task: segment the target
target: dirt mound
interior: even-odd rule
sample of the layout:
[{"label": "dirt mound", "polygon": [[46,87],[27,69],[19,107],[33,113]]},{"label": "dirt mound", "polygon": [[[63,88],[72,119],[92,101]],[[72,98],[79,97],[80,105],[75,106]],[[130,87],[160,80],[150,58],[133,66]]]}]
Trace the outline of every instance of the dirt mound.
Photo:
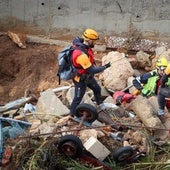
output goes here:
[{"label": "dirt mound", "polygon": [[[56,75],[57,69],[58,68],[57,57],[58,53],[63,47],[55,45],[43,44],[31,43],[27,43],[25,49],[19,47],[6,35],[0,35],[0,42],[1,46],[0,51],[0,64],[1,62],[0,69],[0,105],[4,105],[6,103],[23,97],[26,90],[30,90],[33,93],[39,95],[41,91],[45,90],[49,88],[55,88],[59,85],[58,83],[58,79]],[[101,60],[102,56],[106,54],[106,53],[99,52],[95,54],[97,60],[95,64],[101,64]],[[68,85],[68,82],[62,81],[61,85]],[[63,39],[60,37],[61,41]],[[65,37],[62,38],[65,40]]]},{"label": "dirt mound", "polygon": [[28,43],[26,45],[26,49],[21,49],[13,42],[10,39],[7,35],[0,35],[0,42],[1,46],[0,51],[0,64],[1,62],[0,69],[0,104],[2,105],[7,102],[17,99],[24,96],[24,92],[29,89],[34,93],[38,93],[48,88],[55,88],[58,84],[56,74],[58,65],[57,64],[57,57],[58,51],[60,51],[62,47],[58,47],[55,45],[47,45]]}]

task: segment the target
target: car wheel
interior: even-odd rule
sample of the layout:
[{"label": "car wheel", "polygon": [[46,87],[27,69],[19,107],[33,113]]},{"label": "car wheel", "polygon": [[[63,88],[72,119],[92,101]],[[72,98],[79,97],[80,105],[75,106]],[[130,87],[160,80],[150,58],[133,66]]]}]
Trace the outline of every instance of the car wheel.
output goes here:
[{"label": "car wheel", "polygon": [[66,156],[73,158],[75,158],[82,154],[83,150],[83,146],[82,142],[77,136],[71,135],[65,135],[64,137],[63,135],[58,143],[58,149],[60,153],[65,155]]},{"label": "car wheel", "polygon": [[117,162],[120,162],[125,161],[130,159],[133,154],[133,148],[130,146],[127,146],[119,148],[116,152],[115,150],[114,156],[114,160]]},{"label": "car wheel", "polygon": [[75,114],[75,116],[80,117],[84,116],[82,115],[86,113],[86,119],[84,119],[90,122],[91,122],[95,121],[98,117],[98,114],[96,109],[95,107],[91,105],[86,103],[83,103],[79,105],[76,107]]}]

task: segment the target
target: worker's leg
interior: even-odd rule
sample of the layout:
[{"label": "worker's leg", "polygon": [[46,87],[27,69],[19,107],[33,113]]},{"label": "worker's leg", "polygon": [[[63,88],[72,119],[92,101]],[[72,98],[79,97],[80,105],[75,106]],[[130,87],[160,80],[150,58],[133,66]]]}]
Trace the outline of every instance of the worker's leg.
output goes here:
[{"label": "worker's leg", "polygon": [[82,81],[79,82],[73,81],[75,88],[73,101],[72,101],[70,109],[70,114],[73,115],[74,115],[76,107],[79,105],[85,93],[86,89],[86,83]]},{"label": "worker's leg", "polygon": [[166,105],[166,99],[164,98],[169,97],[170,97],[170,87],[164,87],[166,88],[161,88],[158,94],[158,103],[159,107],[158,111],[158,115],[163,115],[164,113],[164,109]]},{"label": "worker's leg", "polygon": [[87,83],[87,87],[88,87],[93,91],[95,100],[97,104],[98,105],[102,103],[103,101],[101,95],[101,88],[95,79],[96,78],[91,77],[93,78],[88,79]]}]

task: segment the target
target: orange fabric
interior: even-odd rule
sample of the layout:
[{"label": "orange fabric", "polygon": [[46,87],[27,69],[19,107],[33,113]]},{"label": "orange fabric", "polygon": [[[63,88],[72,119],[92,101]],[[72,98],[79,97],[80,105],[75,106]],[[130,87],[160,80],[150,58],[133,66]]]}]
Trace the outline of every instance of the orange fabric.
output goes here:
[{"label": "orange fabric", "polygon": [[84,70],[85,69],[89,68],[92,64],[90,60],[87,55],[83,53],[82,55],[81,53],[81,55],[77,57],[76,62],[78,64],[82,66]]},{"label": "orange fabric", "polygon": [[[94,63],[95,65],[94,58],[94,54],[91,48],[90,47],[87,51],[87,54],[86,54],[80,50],[78,49],[74,50],[72,56],[72,62],[74,66],[78,68],[78,73],[79,75],[83,74],[87,74],[87,70],[86,69],[93,65]],[[73,79],[78,82],[80,81],[80,76],[77,76]]]},{"label": "orange fabric", "polygon": [[137,95],[136,96],[140,94],[142,92],[140,90],[136,89],[135,89],[133,93],[133,95]]},{"label": "orange fabric", "polygon": [[166,75],[170,75],[170,65],[169,63],[166,69],[165,68],[165,73]]}]

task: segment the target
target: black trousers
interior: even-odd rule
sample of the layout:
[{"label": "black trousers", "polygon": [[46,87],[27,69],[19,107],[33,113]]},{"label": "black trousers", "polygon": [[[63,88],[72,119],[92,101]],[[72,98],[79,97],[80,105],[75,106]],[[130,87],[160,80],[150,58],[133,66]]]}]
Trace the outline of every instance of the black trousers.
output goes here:
[{"label": "black trousers", "polygon": [[165,100],[166,96],[168,99],[170,96],[170,87],[163,87],[165,88],[160,88],[160,90],[158,94],[158,101],[159,109],[164,110],[164,109],[166,105],[166,98]]},{"label": "black trousers", "polygon": [[101,92],[101,88],[93,76],[89,76],[89,77],[84,78],[78,82],[77,82],[73,80],[73,81],[75,88],[74,96],[73,100],[71,104],[70,110],[70,114],[73,114],[74,115],[76,107],[79,105],[82,100],[83,97],[86,91],[86,89],[87,87],[91,89],[92,90],[94,94],[95,100],[98,105],[102,103],[103,101],[102,102]]}]

